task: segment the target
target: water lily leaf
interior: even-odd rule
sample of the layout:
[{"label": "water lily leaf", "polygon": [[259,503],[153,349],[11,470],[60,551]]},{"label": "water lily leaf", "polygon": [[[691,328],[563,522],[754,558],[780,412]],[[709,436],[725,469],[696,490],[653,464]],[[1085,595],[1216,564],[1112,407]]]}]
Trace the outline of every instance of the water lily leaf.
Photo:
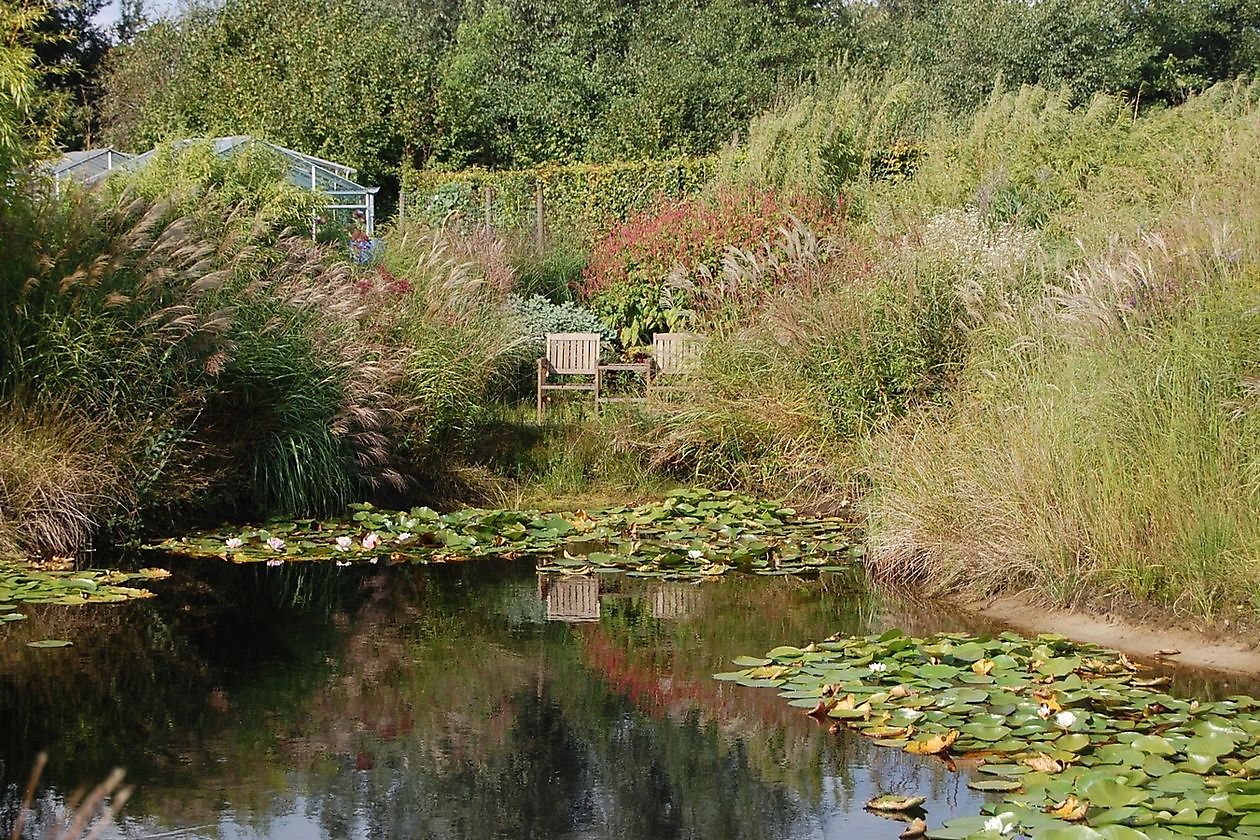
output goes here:
[{"label": "water lily leaf", "polygon": [[986,817],[959,817],[947,821],[944,826],[937,828],[929,828],[927,836],[933,840],[965,840],[985,830]]},{"label": "water lily leaf", "polygon": [[1127,826],[1114,824],[1099,826],[1096,832],[1105,840],[1152,840],[1146,833]]},{"label": "water lily leaf", "polygon": [[1136,749],[1149,754],[1164,756],[1175,754],[1177,751],[1166,738],[1154,735],[1142,735],[1134,739],[1131,744]]},{"label": "water lily leaf", "polygon": [[1100,840],[1105,836],[1097,830],[1088,826],[1078,825],[1069,826],[1053,827],[1038,832],[1037,836],[1038,840]]},{"label": "water lily leaf", "polygon": [[1185,751],[1189,754],[1196,754],[1218,758],[1233,751],[1235,747],[1235,739],[1222,732],[1193,737],[1185,744]]},{"label": "water lily leaf", "polygon": [[1075,753],[1082,750],[1090,744],[1090,740],[1089,736],[1082,733],[1070,733],[1062,736],[1054,741],[1055,747],[1060,750],[1071,753]]},{"label": "water lily leaf", "polygon": [[1102,778],[1082,786],[1081,793],[1083,798],[1087,800],[1096,807],[1103,808],[1114,808],[1132,805],[1150,798],[1149,793],[1141,789],[1130,786],[1113,778]]}]

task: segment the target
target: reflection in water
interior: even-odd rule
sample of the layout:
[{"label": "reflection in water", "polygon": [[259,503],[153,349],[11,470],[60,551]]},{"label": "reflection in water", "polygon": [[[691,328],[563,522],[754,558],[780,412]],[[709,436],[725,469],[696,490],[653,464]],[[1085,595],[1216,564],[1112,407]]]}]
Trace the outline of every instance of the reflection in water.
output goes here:
[{"label": "reflection in water", "polygon": [[[137,790],[114,837],[143,838],[170,831],[187,838],[796,838],[895,837],[901,826],[862,811],[866,799],[880,791],[925,794],[933,822],[979,807],[962,774],[847,735],[837,737],[768,691],[749,690],[709,679],[736,655],[887,625],[886,612],[900,613],[841,575],[818,580],[733,578],[693,585],[602,575],[539,579],[527,565],[482,563],[429,568],[298,565],[275,568],[175,562],[176,573],[157,600],[98,610],[53,606],[31,611],[31,620],[0,628],[0,836],[8,836],[19,788],[34,753],[45,748],[52,754],[39,810],[49,815],[74,788],[100,780],[115,763],[125,765]],[[918,617],[922,629],[899,617],[906,630],[958,629],[948,617]],[[23,641],[50,637],[74,639],[75,648],[30,650]]]},{"label": "reflection in water", "polygon": [[547,620],[571,623],[598,621],[600,617],[599,580],[591,576],[575,576],[561,577],[539,574],[538,579],[539,598],[545,602]]}]

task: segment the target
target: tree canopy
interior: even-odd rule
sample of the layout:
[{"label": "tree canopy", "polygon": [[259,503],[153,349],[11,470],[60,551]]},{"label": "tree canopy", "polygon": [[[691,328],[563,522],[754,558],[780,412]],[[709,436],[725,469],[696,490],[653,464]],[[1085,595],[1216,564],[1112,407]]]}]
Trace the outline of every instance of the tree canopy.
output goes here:
[{"label": "tree canopy", "polygon": [[381,0],[198,0],[177,15],[154,23],[109,53],[95,107],[106,141],[135,150],[172,137],[247,132],[356,165],[366,180],[388,183],[402,168],[520,167],[546,162],[600,161],[714,152],[762,110],[837,66],[869,68],[872,74],[907,68],[929,78],[943,107],[964,110],[986,97],[996,83],[1066,87],[1079,102],[1098,91],[1126,93],[1144,103],[1175,102],[1219,79],[1254,72],[1260,64],[1260,0],[834,0],[825,3],[802,0],[408,0],[397,4]]}]

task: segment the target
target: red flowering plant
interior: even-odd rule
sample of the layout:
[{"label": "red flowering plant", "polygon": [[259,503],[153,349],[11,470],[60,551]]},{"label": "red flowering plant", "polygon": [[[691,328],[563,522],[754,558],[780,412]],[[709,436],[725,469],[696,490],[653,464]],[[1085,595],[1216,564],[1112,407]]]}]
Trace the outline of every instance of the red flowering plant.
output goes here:
[{"label": "red flowering plant", "polygon": [[731,290],[731,263],[746,258],[755,262],[760,251],[772,256],[777,241],[793,230],[805,230],[815,237],[837,232],[843,221],[843,205],[799,193],[785,194],[772,190],[724,189],[711,196],[667,200],[612,227],[595,245],[579,291],[589,307],[608,324],[617,326],[623,347],[644,343],[654,331],[700,328],[722,308],[755,306],[765,290],[786,279],[787,273],[779,271],[756,271],[756,283]]}]

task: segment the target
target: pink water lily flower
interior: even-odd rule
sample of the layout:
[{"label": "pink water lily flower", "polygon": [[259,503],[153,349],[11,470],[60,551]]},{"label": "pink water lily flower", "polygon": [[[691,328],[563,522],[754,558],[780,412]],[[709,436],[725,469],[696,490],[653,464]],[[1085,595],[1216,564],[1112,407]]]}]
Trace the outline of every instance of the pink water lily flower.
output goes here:
[{"label": "pink water lily flower", "polygon": [[375,531],[363,537],[362,542],[363,548],[370,550],[376,548],[380,542],[380,537]]},{"label": "pink water lily flower", "polygon": [[243,545],[243,540],[237,537],[232,537],[225,540],[225,545],[228,550],[233,550],[241,548]]},{"label": "pink water lily flower", "polygon": [[286,545],[285,541],[277,537],[272,537],[268,539],[267,544],[270,549],[277,552],[284,550]]},{"label": "pink water lily flower", "polygon": [[351,548],[353,541],[350,536],[338,536],[335,541],[337,550],[342,551],[347,551]]},{"label": "pink water lily flower", "polygon": [[280,566],[284,565],[284,560],[276,558],[266,560],[266,565],[269,567],[273,567]]},{"label": "pink water lily flower", "polygon": [[396,538],[396,542],[404,542],[409,539],[413,536],[410,532],[403,532],[398,534]]}]

